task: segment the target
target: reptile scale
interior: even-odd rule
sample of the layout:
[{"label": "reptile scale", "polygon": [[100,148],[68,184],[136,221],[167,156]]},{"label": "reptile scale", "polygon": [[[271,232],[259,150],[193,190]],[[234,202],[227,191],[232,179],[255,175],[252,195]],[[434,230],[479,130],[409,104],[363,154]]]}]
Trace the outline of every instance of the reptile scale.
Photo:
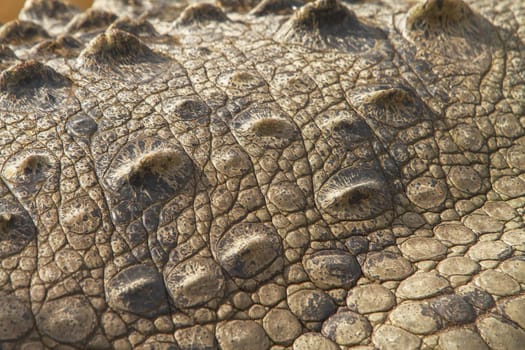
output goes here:
[{"label": "reptile scale", "polygon": [[0,350],[101,349],[182,350],[431,350],[524,350],[525,340],[525,0],[315,0],[220,0],[210,3],[157,0],[97,0],[85,13],[60,0],[28,0],[16,20],[0,25]]}]

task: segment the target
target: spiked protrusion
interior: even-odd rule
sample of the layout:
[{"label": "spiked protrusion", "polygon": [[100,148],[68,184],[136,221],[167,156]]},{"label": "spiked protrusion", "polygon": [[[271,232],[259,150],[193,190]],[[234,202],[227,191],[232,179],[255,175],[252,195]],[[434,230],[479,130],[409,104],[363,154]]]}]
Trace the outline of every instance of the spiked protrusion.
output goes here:
[{"label": "spiked protrusion", "polygon": [[373,48],[378,40],[385,39],[385,34],[379,29],[365,23],[356,16],[354,12],[336,0],[318,0],[307,4],[295,12],[293,16],[283,25],[276,35],[278,41],[302,45],[315,50],[335,49],[341,51],[358,52],[366,51]]},{"label": "spiked protrusion", "polygon": [[82,43],[77,40],[71,36],[65,35],[66,36],[61,36],[53,40],[47,40],[41,43],[34,48],[35,52],[42,55],[52,55],[60,57],[65,57],[70,58],[77,57],[79,52],[82,47]]},{"label": "spiked protrusion", "polygon": [[184,26],[188,26],[196,24],[205,24],[209,22],[225,22],[229,20],[225,13],[218,7],[212,4],[206,3],[199,3],[188,6],[180,15],[175,22],[176,25]]},{"label": "spiked protrusion", "polygon": [[27,44],[46,39],[50,37],[46,31],[41,27],[37,24],[32,22],[19,20],[14,20],[3,25],[0,29],[0,43],[2,43],[14,45]]},{"label": "spiked protrusion", "polygon": [[78,59],[81,66],[88,69],[93,67],[102,65],[113,66],[127,65],[144,62],[157,63],[165,58],[153,52],[149,47],[144,44],[135,36],[126,32],[117,29],[113,29],[99,35],[91,41],[81,53]]},{"label": "spiked protrusion", "polygon": [[157,36],[158,33],[150,22],[144,19],[134,19],[127,17],[123,17],[125,18],[120,18],[113,23],[108,29],[109,30],[116,29],[124,31],[132,34],[136,36]]},{"label": "spiked protrusion", "polygon": [[[42,26],[51,33],[58,33],[61,28],[66,24],[77,14],[81,11],[79,9],[61,0],[27,0],[24,5],[24,6],[19,15],[19,19],[28,21],[32,21]],[[57,30],[53,30],[56,26]]]},{"label": "spiked protrusion", "polygon": [[461,0],[428,0],[423,3],[418,4],[410,10],[407,16],[406,28],[408,31],[429,30],[434,30],[438,29],[442,31],[456,30],[463,23],[470,20],[473,15],[473,13],[469,6]]},{"label": "spiked protrusion", "polygon": [[116,15],[110,12],[94,9],[89,9],[84,12],[74,17],[71,21],[67,26],[66,31],[72,33],[80,31],[85,32],[106,28],[117,19]]},{"label": "spiked protrusion", "polygon": [[0,92],[16,95],[24,91],[30,91],[39,88],[44,85],[50,86],[63,87],[71,85],[71,81],[51,68],[41,63],[34,60],[29,60],[13,66],[7,69],[0,74]]},{"label": "spiked protrusion", "polygon": [[491,26],[483,17],[476,13],[462,0],[428,0],[413,7],[407,14],[402,27],[405,37],[421,47],[434,52],[457,59],[462,56],[469,57],[476,56],[485,51],[480,42],[490,43],[494,37],[494,31]]}]

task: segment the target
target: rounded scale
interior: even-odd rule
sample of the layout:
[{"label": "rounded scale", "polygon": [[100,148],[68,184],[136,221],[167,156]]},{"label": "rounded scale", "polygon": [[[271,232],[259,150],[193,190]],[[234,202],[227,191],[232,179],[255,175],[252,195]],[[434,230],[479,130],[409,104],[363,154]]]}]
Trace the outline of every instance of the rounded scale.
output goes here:
[{"label": "rounded scale", "polygon": [[69,233],[84,234],[93,232],[98,228],[101,223],[101,212],[95,201],[86,195],[65,203],[60,206],[60,219],[62,226],[68,234]]},{"label": "rounded scale", "polygon": [[446,183],[440,179],[436,179],[431,177],[423,176],[413,180],[407,185],[406,192],[410,201],[419,207],[426,209],[436,208],[442,205],[446,199],[448,194],[448,189]]},{"label": "rounded scale", "polygon": [[15,340],[21,337],[33,328],[34,320],[29,306],[13,295],[0,295],[0,342],[11,340]]},{"label": "rounded scale", "polygon": [[17,57],[13,50],[6,44],[1,43],[3,44],[0,44],[0,59],[4,65],[8,62],[17,60]]},{"label": "rounded scale", "polygon": [[165,312],[168,308],[164,284],[161,276],[157,270],[153,267],[148,265],[141,264],[131,266],[124,269],[111,278],[105,285],[108,304],[113,308],[117,310],[128,312],[147,317],[156,316]]},{"label": "rounded scale", "polygon": [[371,219],[383,214],[392,209],[391,194],[385,179],[380,171],[371,167],[361,166],[352,166],[341,170],[329,178],[317,193],[316,200],[320,208],[331,216],[341,220],[349,220],[353,221]]},{"label": "rounded scale", "polygon": [[83,296],[66,296],[57,299],[45,302],[36,317],[36,323],[40,332],[50,337],[59,342],[68,343],[80,343],[86,340],[90,336],[97,326],[97,316],[93,308]]},{"label": "rounded scale", "polygon": [[187,98],[181,98],[167,99],[163,100],[163,111],[169,115],[170,120],[172,118],[176,120],[191,120],[198,119],[209,116],[211,110],[206,103],[197,97],[189,97]]},{"label": "rounded scale", "polygon": [[366,277],[373,280],[386,281],[394,280],[395,281],[404,279],[413,273],[413,268],[410,262],[401,255],[388,251],[381,251],[377,252],[368,253],[363,266],[363,272]]},{"label": "rounded scale", "polygon": [[447,295],[441,296],[437,298],[431,302],[431,306],[443,319],[452,324],[462,324],[469,323],[475,320],[476,316],[476,313],[472,305],[467,302],[463,297],[457,295],[451,294],[453,295]]},{"label": "rounded scale", "polygon": [[210,258],[198,257],[193,257],[182,262],[171,269],[165,272],[164,276],[167,289],[176,307],[181,308],[186,308],[201,305],[216,297],[221,297],[223,293],[225,281],[221,268]]},{"label": "rounded scale", "polygon": [[372,138],[373,137],[373,133],[369,125],[354,112],[350,110],[331,110],[324,113],[318,117],[321,121],[321,127],[327,138],[335,138],[340,143],[348,147],[354,147]]},{"label": "rounded scale", "polygon": [[248,89],[248,91],[264,85],[265,82],[256,72],[247,70],[235,70],[231,71],[228,71],[219,75],[217,79],[217,83],[221,86],[225,87],[231,90],[242,92],[246,93]]},{"label": "rounded scale", "polygon": [[58,162],[50,153],[45,150],[24,150],[15,154],[6,162],[2,171],[3,178],[8,182],[17,185],[21,185],[31,187],[36,187],[47,179],[57,174]]},{"label": "rounded scale", "polygon": [[351,97],[353,102],[357,107],[361,114],[376,121],[388,127],[401,128],[406,128],[417,123],[421,120],[429,119],[433,116],[428,108],[413,89],[403,85],[396,85],[392,86],[384,85],[367,87],[365,91],[360,92],[356,91],[354,96]]},{"label": "rounded scale", "polygon": [[356,345],[365,339],[369,337],[372,331],[372,327],[367,318],[357,313],[350,311],[340,311],[332,316],[323,323],[322,330],[322,334],[340,345]]},{"label": "rounded scale", "polygon": [[258,223],[239,223],[233,227],[223,235],[217,243],[215,249],[215,254],[219,263],[225,271],[233,277],[246,278],[251,278],[258,274],[271,265],[276,258],[281,255],[282,248],[280,239],[274,228],[268,224]]},{"label": "rounded scale", "polygon": [[66,123],[66,130],[71,136],[78,137],[89,137],[94,134],[98,130],[98,126],[94,119],[87,115],[82,113],[74,116],[70,118]]},{"label": "rounded scale", "polygon": [[249,157],[240,147],[236,146],[227,146],[222,148],[212,151],[211,156],[211,161],[217,170],[224,174],[228,176],[233,177],[241,176],[249,172],[252,168],[252,164]]},{"label": "rounded scale", "polygon": [[291,141],[297,139],[299,133],[297,127],[285,113],[281,111],[279,107],[260,107],[256,106],[249,109],[236,116],[232,122],[233,131],[241,136],[250,138],[253,142],[260,143],[266,147],[273,148],[283,148],[289,145]]},{"label": "rounded scale", "polygon": [[193,163],[182,147],[167,142],[153,137],[138,137],[127,144],[118,152],[105,176],[106,183],[112,190],[127,198],[135,198],[137,202],[144,206],[154,201],[167,199],[174,195],[184,187],[192,177],[193,169]]},{"label": "rounded scale", "polygon": [[303,260],[303,265],[309,277],[316,286],[323,289],[340,288],[340,287],[347,288],[353,285],[361,275],[361,269],[356,258],[345,251],[339,250],[323,250],[307,256]]},{"label": "rounded scale", "polygon": [[175,332],[175,338],[179,347],[175,347],[174,350],[218,350],[217,343],[214,333],[204,326],[195,326],[190,328],[180,329]]},{"label": "rounded scale", "polygon": [[324,320],[330,316],[336,311],[337,307],[335,303],[327,293],[317,289],[303,289],[293,293],[287,297],[287,302],[292,312],[301,320],[305,322],[319,322]]},{"label": "rounded scale", "polygon": [[221,350],[238,350],[242,349],[259,350],[268,350],[270,347],[270,341],[263,328],[259,324],[254,321],[248,320],[233,320],[217,325],[216,336]]},{"label": "rounded scale", "polygon": [[292,182],[285,182],[271,185],[268,191],[268,199],[282,211],[291,212],[296,211],[303,210],[306,205],[306,200],[305,195],[301,189],[296,183]]},{"label": "rounded scale", "polygon": [[293,350],[309,350],[313,349],[322,350],[339,350],[340,348],[336,343],[325,337],[321,333],[305,333],[300,336],[294,341],[293,346]]}]

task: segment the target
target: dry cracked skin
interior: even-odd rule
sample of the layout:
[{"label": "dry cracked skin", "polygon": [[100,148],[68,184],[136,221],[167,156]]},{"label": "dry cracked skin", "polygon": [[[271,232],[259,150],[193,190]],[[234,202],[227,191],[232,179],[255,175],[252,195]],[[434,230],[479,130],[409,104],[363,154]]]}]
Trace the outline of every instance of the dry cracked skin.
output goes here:
[{"label": "dry cracked skin", "polygon": [[506,0],[430,0],[424,1],[358,0],[219,0],[216,4],[159,0],[98,0],[85,13],[59,0],[28,0],[18,19],[0,26],[0,349],[284,350],[471,349],[521,350],[525,345],[525,2]]}]

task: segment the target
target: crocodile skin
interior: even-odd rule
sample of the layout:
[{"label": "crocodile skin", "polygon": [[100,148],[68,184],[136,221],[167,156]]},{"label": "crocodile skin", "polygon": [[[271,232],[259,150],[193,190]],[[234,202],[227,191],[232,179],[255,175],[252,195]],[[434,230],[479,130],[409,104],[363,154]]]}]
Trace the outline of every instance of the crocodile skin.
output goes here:
[{"label": "crocodile skin", "polygon": [[525,348],[525,5],[524,1],[403,0],[314,0],[219,0],[215,4],[158,0],[97,0],[85,13],[59,0],[28,0],[18,19],[0,27],[0,349],[313,350],[360,349],[521,350]]}]

